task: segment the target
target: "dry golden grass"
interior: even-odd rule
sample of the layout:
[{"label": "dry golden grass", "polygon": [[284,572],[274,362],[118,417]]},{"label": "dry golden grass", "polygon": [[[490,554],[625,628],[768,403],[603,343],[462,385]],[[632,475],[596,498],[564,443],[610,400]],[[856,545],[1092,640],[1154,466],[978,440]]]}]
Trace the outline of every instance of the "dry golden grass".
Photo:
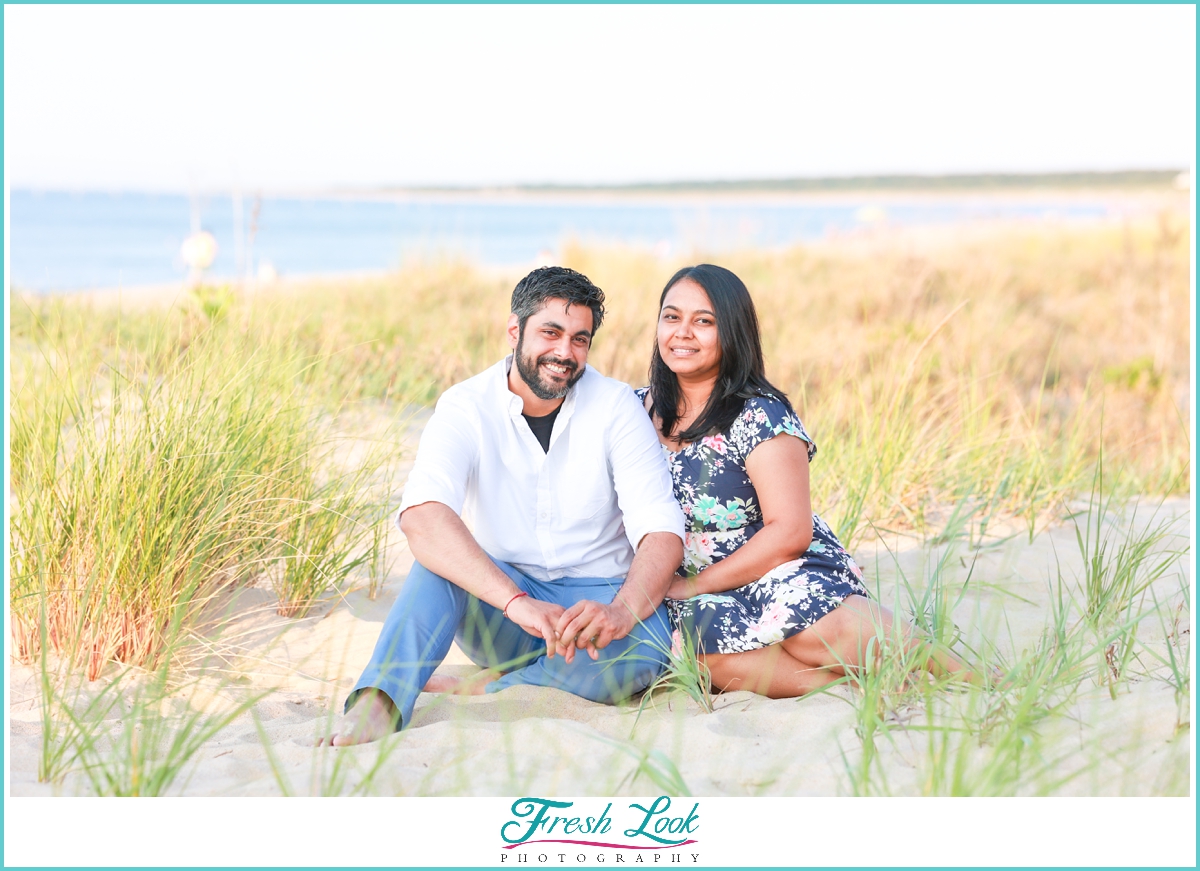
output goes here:
[{"label": "dry golden grass", "polygon": [[[379,280],[318,283],[258,293],[212,292],[169,310],[125,310],[64,299],[17,299],[11,313],[13,372],[14,612],[24,615],[19,648],[32,657],[49,616],[60,628],[105,627],[104,638],[78,637],[85,659],[146,660],[177,612],[177,594],[193,596],[216,567],[244,576],[245,559],[303,567],[295,599],[300,612],[349,562],[325,567],[319,553],[342,547],[354,524],[289,524],[285,504],[307,505],[332,518],[316,473],[322,439],[303,435],[314,422],[354,400],[431,404],[445,387],[480,371],[505,353],[504,326],[516,273],[489,272],[454,262],[417,265]],[[1184,216],[1164,213],[1158,220],[1122,226],[1027,226],[859,237],[776,252],[749,251],[711,259],[741,275],[757,301],[770,379],[789,394],[821,449],[813,470],[814,504],[848,545],[873,528],[901,526],[942,535],[963,505],[980,535],[998,518],[1023,517],[1030,531],[1091,485],[1095,461],[1103,454],[1107,487],[1126,492],[1178,492],[1186,489],[1189,464],[1188,227]],[[636,385],[644,383],[659,294],[681,262],[663,262],[644,252],[568,246],[562,262],[587,274],[607,292],[609,313],[589,359],[601,372]],[[168,477],[87,430],[100,400],[132,407],[153,397],[157,430],[131,426],[128,438],[170,461]],[[164,504],[157,494],[165,480],[196,505],[171,519],[202,547],[203,560],[163,538]],[[89,601],[45,603],[47,589],[88,591]],[[139,517],[122,518],[123,506],[144,504]],[[222,497],[210,499],[216,469]]]},{"label": "dry golden grass", "polygon": [[[823,451],[813,470],[818,503],[851,539],[864,524],[922,526],[935,507],[971,498],[1035,521],[1065,495],[1087,487],[1092,463],[1103,449],[1113,484],[1153,493],[1185,488],[1189,449],[1188,224],[1181,214],[1164,213],[1155,220],[1135,224],[1082,227],[1032,225],[855,238],[774,252],[755,251],[686,260],[719,262],[742,276],[759,306],[769,377],[790,395]],[[338,351],[342,385],[363,393],[428,402],[450,384],[479,371],[507,351],[502,335],[509,293],[518,275],[488,275],[457,263],[417,267],[343,294],[333,284],[300,292],[299,307],[312,312],[308,334],[312,347]],[[662,262],[645,252],[571,245],[561,262],[585,273],[607,292],[609,313],[589,359],[601,372],[636,385],[644,383],[659,293],[680,262]]]}]

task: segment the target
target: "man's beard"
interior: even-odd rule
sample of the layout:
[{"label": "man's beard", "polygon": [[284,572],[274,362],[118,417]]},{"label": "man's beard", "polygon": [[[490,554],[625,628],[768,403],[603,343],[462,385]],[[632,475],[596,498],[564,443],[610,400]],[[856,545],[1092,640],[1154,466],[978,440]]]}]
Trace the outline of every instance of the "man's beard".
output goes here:
[{"label": "man's beard", "polygon": [[[561,359],[551,354],[544,355],[536,360],[523,354],[523,333],[519,339],[515,354],[515,360],[519,375],[537,398],[545,400],[561,399],[582,376],[586,367],[580,369],[574,361]],[[568,371],[567,381],[559,387],[551,384],[541,378],[540,366],[545,362],[565,367]]]}]

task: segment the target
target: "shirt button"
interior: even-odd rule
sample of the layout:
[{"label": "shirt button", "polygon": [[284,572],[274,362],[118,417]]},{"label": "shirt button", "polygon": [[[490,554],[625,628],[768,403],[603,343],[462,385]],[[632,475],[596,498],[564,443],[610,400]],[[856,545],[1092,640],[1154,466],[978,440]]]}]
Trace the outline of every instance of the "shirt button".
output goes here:
[{"label": "shirt button", "polygon": [[546,520],[547,516],[548,516],[547,512],[544,511],[540,513],[540,519]]}]

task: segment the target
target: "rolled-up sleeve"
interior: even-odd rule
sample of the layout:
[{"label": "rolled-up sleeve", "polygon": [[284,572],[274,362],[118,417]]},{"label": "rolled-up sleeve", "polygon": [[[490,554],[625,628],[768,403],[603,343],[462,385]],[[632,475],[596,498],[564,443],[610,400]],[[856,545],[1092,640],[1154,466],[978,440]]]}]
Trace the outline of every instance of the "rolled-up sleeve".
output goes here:
[{"label": "rolled-up sleeve", "polygon": [[645,535],[655,532],[667,532],[677,535],[682,541],[684,533],[684,516],[673,494],[669,470],[651,420],[633,392],[629,390],[622,394],[613,411],[609,442],[609,463],[627,537],[635,549]]},{"label": "rolled-up sleeve", "polygon": [[479,440],[478,432],[479,426],[478,414],[464,402],[451,390],[443,394],[422,433],[415,462],[407,480],[397,518],[408,508],[428,502],[441,502],[461,515],[466,497],[468,481],[478,462]]}]

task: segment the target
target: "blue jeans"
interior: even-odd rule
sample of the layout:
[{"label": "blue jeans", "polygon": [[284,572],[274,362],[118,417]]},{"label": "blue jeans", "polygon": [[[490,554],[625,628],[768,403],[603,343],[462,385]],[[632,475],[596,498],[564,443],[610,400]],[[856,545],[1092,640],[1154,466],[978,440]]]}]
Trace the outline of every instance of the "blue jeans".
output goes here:
[{"label": "blue jeans", "polygon": [[[417,563],[411,569],[384,624],[372,657],[344,705],[347,712],[362,691],[374,687],[389,696],[399,714],[398,729],[410,723],[417,696],[449,651],[453,639],[476,665],[506,672],[485,688],[489,693],[520,684],[553,687],[601,703],[614,703],[646,688],[664,670],[671,641],[670,619],[663,604],[624,638],[609,644],[594,662],[582,649],[569,664],[561,656],[547,657],[544,639],[529,634],[493,607]],[[492,559],[522,590],[537,599],[568,607],[583,599],[609,604],[624,581],[618,578],[562,578],[551,581],[536,581],[508,564]]]}]

